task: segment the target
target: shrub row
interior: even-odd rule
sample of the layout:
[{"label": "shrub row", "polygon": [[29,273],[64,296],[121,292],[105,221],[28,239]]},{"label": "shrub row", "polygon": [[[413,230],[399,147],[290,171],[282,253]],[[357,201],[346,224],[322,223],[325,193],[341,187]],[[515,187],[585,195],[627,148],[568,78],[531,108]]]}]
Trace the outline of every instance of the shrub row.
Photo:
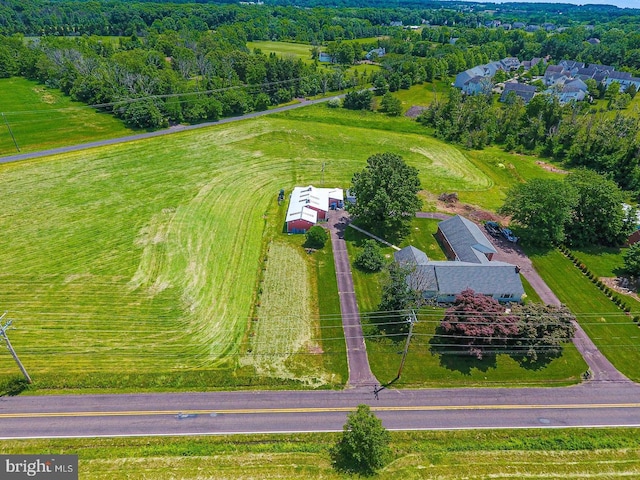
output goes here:
[{"label": "shrub row", "polygon": [[[567,258],[571,260],[576,267],[581,270],[586,277],[597,287],[615,304],[626,313],[631,312],[631,308],[617,293],[602,282],[594,273],[589,270],[587,266],[583,263],[565,246],[560,246],[559,249]],[[639,317],[634,317],[634,320]]]}]

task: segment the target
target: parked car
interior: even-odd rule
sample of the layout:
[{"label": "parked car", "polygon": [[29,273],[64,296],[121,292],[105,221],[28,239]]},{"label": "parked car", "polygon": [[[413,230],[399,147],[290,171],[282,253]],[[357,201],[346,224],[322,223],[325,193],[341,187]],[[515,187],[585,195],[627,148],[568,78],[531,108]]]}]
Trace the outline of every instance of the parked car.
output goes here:
[{"label": "parked car", "polygon": [[493,236],[499,236],[501,233],[501,229],[498,223],[494,221],[487,221],[484,225],[484,226],[488,233],[492,235]]},{"label": "parked car", "polygon": [[502,228],[501,232],[504,237],[509,241],[515,243],[519,240],[519,238],[515,236],[511,230],[507,228]]}]

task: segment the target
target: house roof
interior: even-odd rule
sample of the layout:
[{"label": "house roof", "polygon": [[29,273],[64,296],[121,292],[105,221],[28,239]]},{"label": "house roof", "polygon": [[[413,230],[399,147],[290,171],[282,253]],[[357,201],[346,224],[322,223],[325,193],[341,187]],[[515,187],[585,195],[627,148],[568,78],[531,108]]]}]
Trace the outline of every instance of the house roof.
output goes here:
[{"label": "house roof", "polygon": [[412,246],[408,246],[398,251],[394,252],[394,258],[396,262],[402,265],[426,265],[429,261],[427,255],[422,251]]},{"label": "house roof", "polygon": [[564,68],[560,65],[549,65],[546,70],[545,72],[545,76],[550,75],[553,73],[560,73],[564,72]]},{"label": "house roof", "polygon": [[576,78],[572,80],[565,83],[565,89],[568,88],[576,88],[580,90],[585,92],[589,90],[586,84],[581,80]]},{"label": "house roof", "polygon": [[627,72],[616,71],[613,71],[609,72],[608,77],[609,79],[618,80],[628,80],[632,77],[631,73]]},{"label": "house roof", "polygon": [[568,69],[575,69],[584,68],[585,64],[581,62],[570,60],[562,59],[559,64],[563,66]]},{"label": "house roof", "polygon": [[505,84],[504,89],[500,97],[500,101],[504,102],[507,98],[510,92],[514,92],[517,96],[523,99],[525,103],[531,100],[535,94],[537,89],[533,86],[514,82],[510,82]]},{"label": "house roof", "polygon": [[342,189],[336,188],[317,188],[310,185],[306,187],[295,187],[291,193],[289,205],[286,218],[286,222],[298,219],[304,219],[313,223],[317,223],[317,210],[327,212],[330,208],[330,203],[328,199],[343,200],[343,193]]},{"label": "house roof", "polygon": [[510,294],[518,300],[525,293],[517,269],[514,265],[501,262],[489,262],[485,264],[471,264],[464,262],[432,262],[438,284],[438,291],[442,294],[457,294],[468,288],[480,293],[488,295],[501,294]]},{"label": "house roof", "polygon": [[486,75],[485,70],[483,66],[477,66],[470,69],[466,70],[462,72],[457,75],[455,81],[454,86],[458,88],[462,88],[467,82],[473,78],[478,76],[482,77]]},{"label": "house roof", "polygon": [[459,215],[457,215],[437,224],[440,230],[447,240],[454,252],[458,260],[463,262],[478,263],[484,263],[489,261],[485,254],[497,252],[491,243],[475,223]]}]

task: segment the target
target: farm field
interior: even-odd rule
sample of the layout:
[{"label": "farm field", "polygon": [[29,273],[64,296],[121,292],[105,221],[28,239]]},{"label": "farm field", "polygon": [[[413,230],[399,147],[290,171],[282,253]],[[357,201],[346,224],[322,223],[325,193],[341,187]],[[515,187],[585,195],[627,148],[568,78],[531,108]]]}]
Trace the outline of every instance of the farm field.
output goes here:
[{"label": "farm field", "polygon": [[136,132],[124,126],[121,121],[106,113],[100,113],[78,102],[74,102],[58,90],[49,88],[36,82],[20,78],[0,79],[0,109],[4,114],[4,118],[0,120],[0,156],[18,153],[5,121],[8,122],[21,152],[40,150],[128,135]]},{"label": "farm field", "polygon": [[320,336],[320,328],[331,329],[331,337],[342,337],[342,325],[334,327],[328,326],[320,327],[318,318],[317,291],[309,287],[317,276],[315,272],[315,264],[300,246],[302,236],[295,236],[296,242],[274,241],[270,244],[266,257],[263,280],[259,288],[260,295],[259,304],[252,322],[248,352],[241,358],[240,365],[251,365],[259,376],[294,379],[310,386],[341,383],[347,379],[325,378],[329,375],[323,368],[322,342]]},{"label": "farm field", "polygon": [[[390,432],[394,459],[374,478],[387,479],[403,479],[436,478],[444,480],[500,478],[637,478],[640,474],[640,446],[635,429],[621,428],[617,429],[554,429],[424,432]],[[82,479],[105,480],[163,478],[199,479],[239,479],[244,478],[289,479],[310,478],[339,479],[355,477],[336,472],[330,464],[329,449],[339,437],[334,433],[243,436],[178,437],[110,439],[72,439],[4,441],[0,447],[1,454],[58,453],[79,454],[79,473]]]},{"label": "farm field", "polygon": [[[0,241],[0,305],[15,322],[11,340],[38,387],[45,389],[201,389],[255,384],[252,372],[229,376],[247,345],[245,334],[253,315],[257,280],[265,245],[265,228],[282,228],[275,200],[279,188],[322,182],[323,163],[325,184],[347,187],[353,172],[361,169],[369,155],[390,150],[398,153],[420,170],[423,184],[428,189],[456,188],[469,190],[486,188],[492,183],[457,149],[420,134],[420,127],[407,120],[333,109],[320,105],[254,120],[147,140],[0,166],[0,187],[4,193],[0,222],[5,234]],[[0,375],[4,380],[17,375],[17,369],[4,349],[0,354]],[[331,374],[344,367],[332,362]],[[257,383],[271,383],[267,377]]]},{"label": "farm field", "polygon": [[640,362],[640,328],[632,320],[631,316],[636,315],[640,312],[640,304],[631,298],[625,297],[625,302],[633,309],[629,317],[611,301],[576,268],[571,261],[556,250],[546,252],[535,252],[529,255],[536,269],[562,302],[567,305],[577,317],[578,321],[599,349],[621,372],[634,381],[640,381],[640,377],[637,366]]}]

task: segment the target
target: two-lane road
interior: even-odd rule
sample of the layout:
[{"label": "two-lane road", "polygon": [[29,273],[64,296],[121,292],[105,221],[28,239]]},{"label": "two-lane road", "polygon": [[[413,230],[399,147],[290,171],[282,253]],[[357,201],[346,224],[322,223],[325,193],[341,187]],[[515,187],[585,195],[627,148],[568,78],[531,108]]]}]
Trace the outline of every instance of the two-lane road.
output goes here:
[{"label": "two-lane road", "polygon": [[341,391],[220,392],[168,394],[106,395],[31,397],[7,397],[0,399],[0,438],[67,437],[220,434],[339,431],[344,424],[346,415],[361,403],[369,404],[389,430],[499,428],[527,428],[617,426],[640,426],[640,386],[626,383],[604,382],[564,388],[486,389],[449,389],[404,391],[384,390],[377,401],[369,389],[353,389]]}]

